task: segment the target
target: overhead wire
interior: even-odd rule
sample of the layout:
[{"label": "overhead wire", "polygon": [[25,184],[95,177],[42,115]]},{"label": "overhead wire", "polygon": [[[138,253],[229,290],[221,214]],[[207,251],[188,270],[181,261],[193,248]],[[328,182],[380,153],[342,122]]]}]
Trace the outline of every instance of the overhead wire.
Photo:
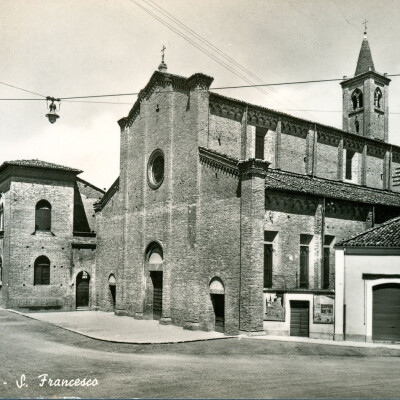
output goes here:
[{"label": "overhead wire", "polygon": [[262,79],[240,64],[220,49],[205,38],[199,34],[168,12],[155,2],[151,0],[143,0],[146,4],[155,9],[161,13],[169,19],[191,34],[197,39],[204,44],[220,55],[246,73],[255,79],[262,82]]},{"label": "overhead wire", "polygon": [[205,49],[200,45],[182,33],[174,27],[167,22],[158,17],[158,16],[145,7],[144,7],[135,0],[128,0],[135,4],[144,11],[160,22],[162,24],[167,27],[174,32],[179,36],[188,42],[222,66],[224,67],[234,74],[242,79],[249,84],[254,84],[248,78],[241,73],[235,70],[230,66],[215,56]]},{"label": "overhead wire", "polygon": [[15,86],[4,82],[0,82],[0,84],[6,86],[10,87],[26,92],[37,95],[38,96],[45,98],[46,96],[43,95],[32,91]]},{"label": "overhead wire", "polygon": [[[275,86],[279,86],[299,84],[320,83],[339,81],[343,81],[343,78],[332,78],[328,79],[311,80],[301,81],[293,81],[261,84],[241,85],[231,86],[211,87],[203,90],[216,90],[235,89],[239,89],[256,87],[265,86],[263,87]],[[69,101],[77,99],[96,98],[112,97],[133,96],[137,96],[140,92],[134,92],[130,93],[105,94],[95,95],[78,96],[62,97],[58,97],[59,100]],[[21,100],[19,101],[31,100],[35,101],[46,100],[46,96],[43,96],[43,99],[27,98],[0,98],[0,100]],[[392,77],[396,77],[400,76],[400,72],[396,74],[387,74],[387,76]],[[169,93],[169,91],[161,91],[158,93]],[[122,103],[116,103],[119,104],[124,104]]]},{"label": "overhead wire", "polygon": [[[265,81],[237,62],[235,60],[209,41],[197,33],[192,29],[176,18],[152,0],[141,0],[144,2],[154,10],[162,14],[171,21],[179,26],[198,40],[203,44],[207,46],[219,56],[224,58],[228,61],[231,68],[237,67],[245,73],[250,76],[253,81],[257,81],[265,84]],[[257,86],[251,86],[255,88],[265,95],[273,96],[282,105],[296,106],[298,105],[289,100],[279,93],[279,91],[272,87],[266,87],[267,91],[263,90],[265,85],[261,85]],[[142,7],[141,8],[160,21],[160,19],[146,9]],[[138,5],[137,1],[131,0],[130,1]],[[210,53],[206,50],[205,54],[210,56]],[[242,76],[242,78],[249,83],[249,80],[245,80]],[[232,68],[228,70],[232,72]]]}]

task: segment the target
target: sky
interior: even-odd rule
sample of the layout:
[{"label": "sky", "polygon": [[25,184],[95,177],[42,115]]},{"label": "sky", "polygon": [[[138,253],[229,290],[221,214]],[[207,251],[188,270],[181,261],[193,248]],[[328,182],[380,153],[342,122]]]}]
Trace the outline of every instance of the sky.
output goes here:
[{"label": "sky", "polygon": [[[376,70],[381,73],[400,74],[400,47],[397,43],[400,35],[400,3],[396,0],[369,1],[351,0],[151,0],[36,0],[0,0],[0,55],[0,98],[39,99],[43,98],[5,85],[13,85],[44,96],[67,97],[129,93],[136,93],[144,87],[161,60],[161,47],[165,45],[165,60],[169,72],[187,77],[199,71],[215,78],[212,87],[235,86],[251,83],[274,83],[349,77],[354,75],[364,29],[363,21],[367,19],[368,37]],[[21,159],[38,159],[84,170],[80,177],[99,187],[108,189],[119,174],[119,148],[120,132],[117,121],[127,115],[136,99],[135,95],[87,99],[83,102],[61,101],[60,117],[55,124],[50,124],[44,115],[48,112],[46,101],[0,100],[1,137],[0,162]],[[342,95],[339,81],[331,82],[280,86],[260,89],[250,88],[218,90],[221,94],[339,128],[342,123]],[[393,77],[389,89],[389,142],[400,145],[400,77]],[[155,9],[157,5],[201,37],[203,41],[196,39]],[[221,63],[221,53],[212,52],[213,58],[204,53],[206,40],[232,59]],[[145,8],[173,27],[169,28],[143,10]]]}]

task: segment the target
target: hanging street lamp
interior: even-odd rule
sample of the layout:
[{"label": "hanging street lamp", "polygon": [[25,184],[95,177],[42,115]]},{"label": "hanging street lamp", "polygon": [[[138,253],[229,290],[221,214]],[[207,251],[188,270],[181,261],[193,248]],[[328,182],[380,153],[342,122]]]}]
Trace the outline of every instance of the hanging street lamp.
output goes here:
[{"label": "hanging street lamp", "polygon": [[57,106],[55,103],[59,102],[58,103],[58,112],[60,109],[60,104],[61,100],[53,97],[47,96],[49,97],[46,97],[47,102],[51,102],[52,103],[48,104],[49,113],[48,113],[45,115],[48,119],[51,124],[54,124],[59,117],[60,117],[57,113]]}]

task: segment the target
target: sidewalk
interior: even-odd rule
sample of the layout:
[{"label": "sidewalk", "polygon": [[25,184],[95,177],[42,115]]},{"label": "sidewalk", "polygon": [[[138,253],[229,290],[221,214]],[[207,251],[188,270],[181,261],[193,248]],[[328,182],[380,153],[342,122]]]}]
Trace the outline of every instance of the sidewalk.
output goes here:
[{"label": "sidewalk", "polygon": [[155,320],[140,320],[125,316],[116,316],[113,312],[91,311],[49,312],[25,313],[8,309],[7,311],[17,313],[29,318],[52,324],[67,330],[95,339],[111,342],[137,344],[163,344],[189,342],[234,338],[241,340],[261,340],[302,343],[359,348],[380,348],[400,350],[400,344],[386,343],[372,343],[328,340],[289,336],[249,336],[245,335],[233,336],[226,336],[222,333],[216,332],[195,331],[185,330],[181,327],[173,325],[161,325]]},{"label": "sidewalk", "polygon": [[70,331],[89,337],[103,341],[136,344],[176,343],[198,341],[221,339],[229,338],[222,333],[216,332],[195,331],[185,330],[181,327],[173,325],[160,325],[157,320],[140,320],[125,316],[116,316],[113,312],[89,311],[53,312],[24,313],[13,310],[8,310],[36,320],[49,323]]},{"label": "sidewalk", "polygon": [[241,336],[240,339],[252,339],[259,340],[278,341],[291,342],[304,343],[325,345],[336,346],[348,347],[367,348],[382,348],[400,350],[400,343],[397,344],[393,343],[375,342],[371,343],[350,341],[339,341],[319,339],[310,338],[306,337],[284,336],[274,336],[267,335],[263,336]]}]

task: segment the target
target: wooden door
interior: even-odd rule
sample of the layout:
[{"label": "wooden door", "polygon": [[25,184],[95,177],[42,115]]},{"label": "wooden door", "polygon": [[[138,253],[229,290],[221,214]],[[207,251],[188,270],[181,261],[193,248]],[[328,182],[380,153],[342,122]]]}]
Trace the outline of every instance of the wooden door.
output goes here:
[{"label": "wooden door", "polygon": [[83,271],[84,272],[79,273],[76,280],[76,307],[78,308],[82,308],[89,307],[89,287],[90,277],[88,273]]},{"label": "wooden door", "polygon": [[153,319],[157,320],[161,318],[162,314],[162,306],[163,284],[163,277],[162,272],[151,272],[151,276],[153,284]]},{"label": "wooden door", "polygon": [[400,284],[385,284],[374,288],[373,291],[373,323],[372,334],[373,340],[396,341],[400,341]]},{"label": "wooden door", "polygon": [[309,301],[290,301],[291,314],[290,327],[290,336],[294,336],[309,337]]}]

